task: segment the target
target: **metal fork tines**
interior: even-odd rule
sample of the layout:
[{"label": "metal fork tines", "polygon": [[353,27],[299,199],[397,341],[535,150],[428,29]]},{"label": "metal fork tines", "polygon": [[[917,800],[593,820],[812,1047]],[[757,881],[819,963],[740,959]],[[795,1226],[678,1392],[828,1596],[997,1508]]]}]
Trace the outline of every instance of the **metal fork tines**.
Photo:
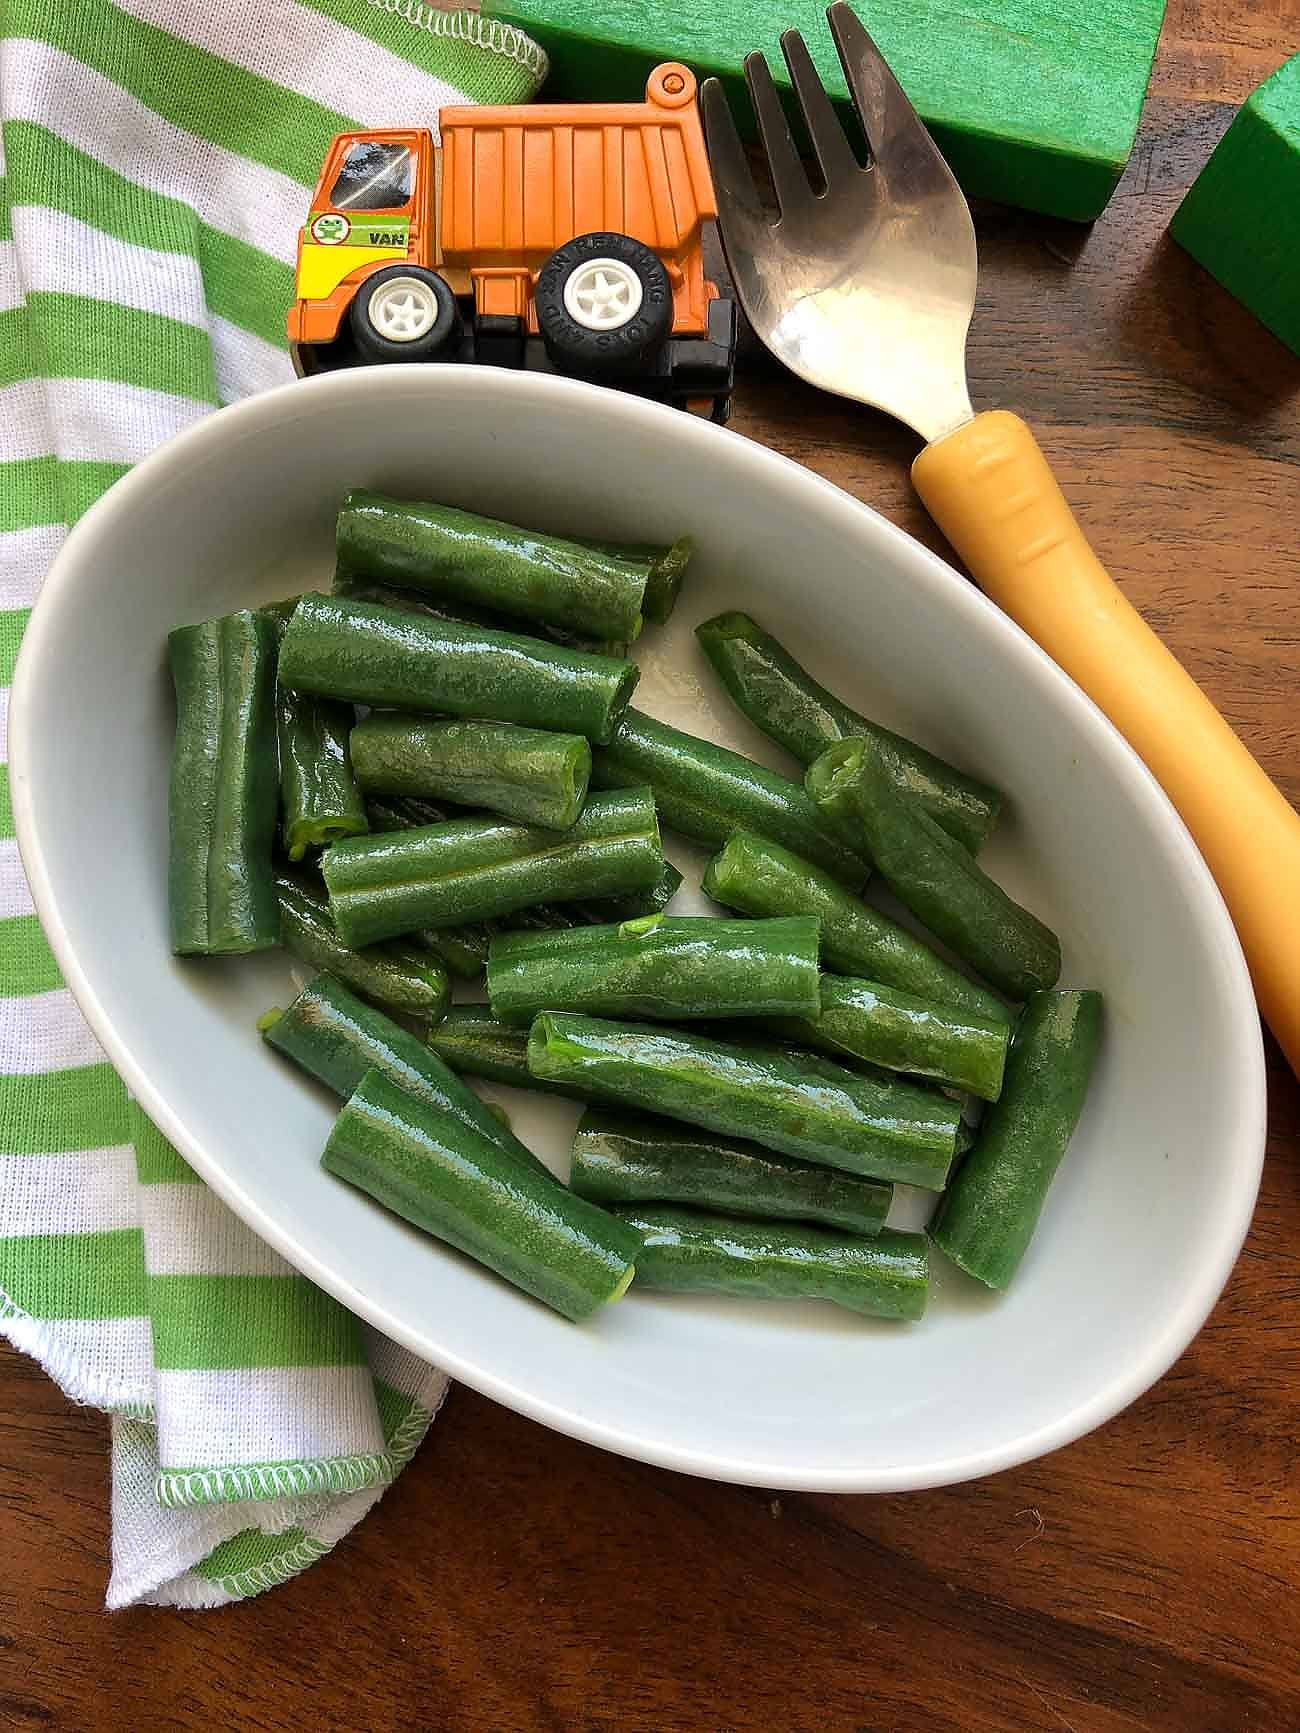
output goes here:
[{"label": "metal fork tines", "polygon": [[927,440],[936,440],[973,418],[965,378],[965,341],[974,305],[977,269],[975,239],[968,206],[950,170],[867,31],[847,4],[835,3],[827,11],[829,26],[871,157],[865,169],[859,164],[801,33],[791,29],[781,36],[782,54],[825,187],[815,191],[804,168],[774,79],[762,53],[745,59],[746,79],[779,211],[775,218],[764,208],[722,87],[715,78],[704,82],[701,102],[722,238],[739,300],[761,340],[794,372],[818,387],[873,405],[908,423]]}]

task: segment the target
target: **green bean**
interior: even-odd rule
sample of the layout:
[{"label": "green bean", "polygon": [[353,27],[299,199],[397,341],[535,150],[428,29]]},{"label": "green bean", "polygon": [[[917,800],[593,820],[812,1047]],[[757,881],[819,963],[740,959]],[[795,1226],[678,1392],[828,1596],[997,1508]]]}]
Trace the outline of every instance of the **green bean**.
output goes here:
[{"label": "green bean", "polygon": [[640,1287],[686,1293],[720,1294],[749,1299],[828,1301],[857,1313],[898,1321],[914,1321],[924,1314],[928,1293],[928,1248],[924,1235],[885,1229],[868,1238],[796,1223],[741,1221],[725,1215],[706,1214],[667,1205],[637,1204],[614,1211],[642,1239],[636,1258],[636,1279]]},{"label": "green bean", "polygon": [[585,799],[591,767],[591,748],[584,736],[541,731],[505,723],[464,720],[434,720],[385,712],[371,715],[355,725],[351,735],[352,762],[357,779],[367,791],[388,794],[445,797],[461,805],[483,808],[519,822],[563,831],[575,822]]},{"label": "green bean", "polygon": [[791,1039],[837,1055],[849,1055],[895,1071],[929,1078],[988,1100],[998,1099],[1011,1031],[1005,1020],[987,1019],[861,979],[824,974],[820,983],[820,1011],[816,1018],[782,1019],[772,1026]]},{"label": "green bean", "polygon": [[533,1153],[514,1136],[493,1105],[484,1101],[415,1035],[363,1001],[329,973],[318,974],[286,1010],[271,1010],[258,1022],[265,1041],[344,1099],[351,1094],[367,1071],[377,1068],[402,1090],[455,1117],[525,1165],[550,1173]]},{"label": "green bean", "polygon": [[[683,882],[682,874],[666,861],[659,879],[650,889],[615,897],[557,905],[536,904],[506,917],[511,926],[538,930],[584,924],[597,924],[634,919],[663,911]],[[494,923],[488,922],[457,928],[429,929],[410,935],[413,940],[441,957],[456,976],[474,980],[483,973]],[[401,797],[366,801],[371,830],[377,832],[414,828],[443,820],[450,814],[430,802]]]},{"label": "green bean", "polygon": [[848,894],[818,867],[763,837],[739,830],[707,865],[702,888],[719,903],[756,917],[798,913],[820,917],[822,964],[840,973],[862,977],[981,1018],[1009,1021],[1011,1014],[996,996],[943,961],[919,939],[863,901]]},{"label": "green bean", "polygon": [[888,1184],[787,1158],[754,1144],[642,1114],[628,1114],[592,1107],[584,1113],[575,1133],[569,1184],[574,1193],[606,1206],[654,1201],[677,1202],[744,1216],[817,1221],[856,1234],[873,1235],[883,1227],[893,1194]]},{"label": "green bean", "polygon": [[869,863],[863,854],[850,848],[825,824],[802,788],[744,757],[628,709],[609,745],[593,753],[593,787],[650,786],[664,824],[698,841],[720,847],[734,829],[749,829],[799,851],[854,889],[860,889],[869,874]]},{"label": "green bean", "polygon": [[478,717],[579,734],[599,743],[610,738],[640,676],[635,664],[552,645],[530,637],[434,620],[344,598],[306,595],[285,630],[279,661],[279,679],[288,688],[377,706]]},{"label": "green bean", "polygon": [[[290,862],[302,862],[310,848],[322,847],[339,836],[363,833],[369,828],[364,805],[351,768],[347,739],[355,718],[352,706],[322,697],[296,693],[278,684],[276,696],[283,843]],[[274,631],[278,645],[302,596],[294,596],[258,610]]]},{"label": "green bean", "polygon": [[997,790],[959,770],[903,736],[877,725],[847,706],[814,680],[775,638],[763,631],[749,615],[728,611],[696,627],[696,638],[736,705],[752,723],[806,766],[840,739],[867,736],[875,741],[890,777],[972,853],[977,851],[995,825],[1003,797]]},{"label": "green bean", "polygon": [[277,692],[277,715],[284,846],[289,859],[299,863],[311,847],[323,847],[339,837],[364,833],[369,826],[350,760],[348,738],[355,719],[352,705],[280,688]]},{"label": "green bean", "polygon": [[413,945],[398,942],[352,951],[341,943],[334,928],[325,895],[297,876],[280,872],[275,881],[280,905],[282,942],[289,951],[316,968],[329,971],[368,1001],[389,1011],[426,1022],[438,1022],[446,1012],[451,992],[447,971],[438,959]]},{"label": "green bean", "polygon": [[443,1020],[429,1031],[427,1039],[431,1051],[453,1071],[518,1088],[534,1090],[585,1101],[592,1098],[592,1090],[544,1081],[532,1075],[527,1062],[529,1026],[507,1023],[493,1016],[486,1004],[461,1004],[451,1006]]},{"label": "green bean", "polygon": [[376,603],[398,611],[416,614],[435,621],[482,627],[540,637],[557,644],[620,659],[626,658],[629,647],[625,640],[596,638],[549,624],[522,620],[463,603],[436,602],[413,591],[361,580],[335,580],[334,594],[354,600]]},{"label": "green bean", "polygon": [[941,1189],[954,1154],[960,1108],[943,1095],[896,1079],[883,1083],[820,1060],[805,1061],[786,1049],[714,1040],[659,1025],[614,1022],[561,1013],[543,1013],[532,1024],[527,1051],[528,1066],[534,1077],[588,1088],[595,1097],[649,1110],[729,1135],[743,1136],[784,1154],[884,1180]]},{"label": "green bean", "polygon": [[628,922],[555,931],[518,931],[493,937],[486,982],[493,1014],[511,1021],[528,1021],[541,1010],[575,1010],[603,1016],[679,1020],[818,1013],[818,923],[809,917],[759,921],[654,915]]},{"label": "green bean", "polygon": [[649,564],[558,537],[532,531],[449,506],[397,500],[363,489],[347,495],[337,521],[337,583],[368,577],[488,608],[500,613],[612,639],[634,640],[640,631]]},{"label": "green bean", "polygon": [[659,881],[664,865],[653,801],[647,789],[592,797],[572,829],[557,833],[486,818],[465,818],[406,832],[354,838],[330,846],[321,861],[335,923],[341,938],[353,948],[420,928],[451,926],[509,914],[532,903],[648,889]]},{"label": "green bean", "polygon": [[171,947],[177,955],[245,953],[278,945],[280,922],[271,855],[278,806],[274,697],[274,631],[258,614],[247,610],[172,631],[167,641],[176,697],[177,721],[170,776],[168,889]]},{"label": "green bean", "polygon": [[683,882],[683,874],[666,860],[660,878],[649,889],[617,896],[565,905],[566,914],[571,913],[573,919],[596,925],[637,919],[664,911]]},{"label": "green bean", "polygon": [[972,1149],[959,1167],[930,1232],[935,1243],[964,1270],[991,1288],[1005,1289],[1021,1263],[1039,1219],[1050,1186],[1080,1117],[1101,1036],[1102,998],[1097,992],[1060,991],[1035,994],[1028,1001],[1012,1044],[1001,1098],[986,1113]]},{"label": "green bean", "polygon": [[450,1115],[402,1091],[377,1070],[368,1071],[341,1111],[321,1158],[326,1170],[358,1187],[404,1219],[458,1249],[572,1320],[582,1320],[622,1294],[632,1279],[640,1239],[636,1231],[591,1203],[574,1196],[550,1176],[522,1166],[486,1137]]},{"label": "green bean", "polygon": [[1060,975],[1060,941],[1042,921],[1011,899],[978,865],[970,853],[893,783],[873,742],[866,739],[841,741],[819,757],[807,771],[807,790],[830,822],[840,825],[843,834],[869,848],[887,885],[908,909],[968,964],[1009,997],[1019,999],[1052,986]]},{"label": "green bean", "polygon": [[694,539],[686,534],[667,547],[653,544],[627,544],[579,538],[581,546],[639,564],[646,563],[648,567],[642,610],[645,621],[661,625],[668,621],[678,601],[686,570],[694,551]]},{"label": "green bean", "polygon": [[[458,979],[477,980],[485,970],[491,931],[489,924],[472,923],[461,927],[417,930],[407,935],[408,941],[434,953]],[[444,808],[430,801],[400,796],[386,798],[367,798],[366,807],[371,833],[379,833],[413,829],[445,821],[451,814]]]}]

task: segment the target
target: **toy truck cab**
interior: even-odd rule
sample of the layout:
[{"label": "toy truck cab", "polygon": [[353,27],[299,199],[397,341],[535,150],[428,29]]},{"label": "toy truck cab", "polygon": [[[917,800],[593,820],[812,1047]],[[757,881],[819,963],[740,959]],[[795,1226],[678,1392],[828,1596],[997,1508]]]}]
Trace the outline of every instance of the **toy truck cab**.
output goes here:
[{"label": "toy truck cab", "polygon": [[707,402],[717,420],[727,416],[734,364],[736,313],[704,274],[703,229],[716,212],[691,72],[669,63],[651,73],[644,103],[448,108],[439,113],[440,148],[424,128],[343,134],[333,141],[299,241],[296,295],[287,326],[299,372],[393,360],[477,362],[572,374],[680,403]]}]

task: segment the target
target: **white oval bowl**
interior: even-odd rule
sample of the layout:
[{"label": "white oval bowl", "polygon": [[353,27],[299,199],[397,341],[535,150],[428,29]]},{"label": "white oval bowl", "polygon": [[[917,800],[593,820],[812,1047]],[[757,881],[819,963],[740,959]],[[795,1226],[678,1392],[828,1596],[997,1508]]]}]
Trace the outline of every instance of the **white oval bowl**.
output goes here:
[{"label": "white oval bowl", "polygon": [[[1249,1224],[1264,1150],[1264,1072],[1257,1014],[1239,946],[1216,887],[1171,805],[1107,720],[1029,640],[953,570],[882,517],[788,460],[702,421],[615,392],[505,371],[427,367],[361,369],[293,384],[214,415],[176,437],[120,481],[71,534],[46,583],[22,647],[10,712],[12,797],[22,852],[39,913],[67,981],[101,1044],[151,1118],[228,1205],[297,1267],[377,1327],[495,1399],[576,1437],[682,1471],[780,1488],[887,1492],[943,1484],[1001,1469],[1065,1444],[1115,1414],[1162,1374],[1197,1332],[1225,1282]],[[633,1294],[586,1327],[571,1324],[377,1207],[317,1166],[337,1103],[260,1044],[254,1022],[303,978],[278,951],[249,959],[176,961],[167,949],[167,778],[172,712],[163,641],[171,627],[330,582],[333,518],[342,493],[358,484],[447,501],[538,527],[646,541],[694,533],[699,550],[672,625],[642,639],[640,706],[786,770],[791,766],[728,706],[695,645],[692,627],[724,606],[748,609],[847,701],[1002,786],[1010,802],[986,864],[1063,937],[1065,983],[1104,990],[1108,1032],[1085,1114],[1015,1285],[994,1298],[936,1256],[931,1309],[917,1326],[881,1325],[826,1307]],[[563,1174],[576,1107],[502,1090],[518,1130]],[[702,865],[704,854],[673,848],[680,864]]]}]

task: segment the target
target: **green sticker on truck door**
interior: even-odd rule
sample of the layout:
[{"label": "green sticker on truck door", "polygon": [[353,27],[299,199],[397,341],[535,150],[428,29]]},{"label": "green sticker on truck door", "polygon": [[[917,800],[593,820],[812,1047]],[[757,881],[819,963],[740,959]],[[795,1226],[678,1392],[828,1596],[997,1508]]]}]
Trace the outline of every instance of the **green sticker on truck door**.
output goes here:
[{"label": "green sticker on truck door", "polygon": [[404,216],[381,216],[360,220],[340,212],[326,211],[312,214],[307,228],[312,240],[322,245],[370,248],[408,248],[410,219]]}]

